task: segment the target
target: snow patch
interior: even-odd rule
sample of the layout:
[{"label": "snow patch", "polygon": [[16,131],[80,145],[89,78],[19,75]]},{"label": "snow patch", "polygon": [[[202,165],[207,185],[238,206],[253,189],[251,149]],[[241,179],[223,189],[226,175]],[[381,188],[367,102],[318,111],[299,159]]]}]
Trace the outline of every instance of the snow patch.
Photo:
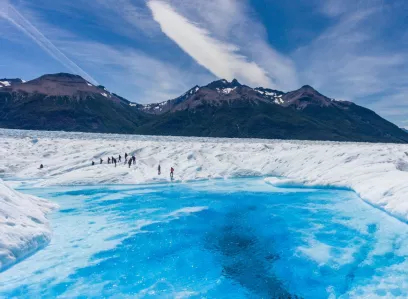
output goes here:
[{"label": "snow patch", "polygon": [[129,107],[130,106],[134,107],[138,105],[135,103],[129,103]]},{"label": "snow patch", "polygon": [[87,83],[88,86],[94,86],[88,82]]},{"label": "snow patch", "polygon": [[4,86],[2,87],[7,87],[11,85],[9,81],[0,81],[0,84]]},{"label": "snow patch", "polygon": [[232,92],[232,91],[236,89],[236,87],[232,88],[222,88],[224,89],[216,88],[216,89],[218,93],[228,94]]},{"label": "snow patch", "polygon": [[101,93],[102,96],[107,97],[109,96],[105,93]]}]

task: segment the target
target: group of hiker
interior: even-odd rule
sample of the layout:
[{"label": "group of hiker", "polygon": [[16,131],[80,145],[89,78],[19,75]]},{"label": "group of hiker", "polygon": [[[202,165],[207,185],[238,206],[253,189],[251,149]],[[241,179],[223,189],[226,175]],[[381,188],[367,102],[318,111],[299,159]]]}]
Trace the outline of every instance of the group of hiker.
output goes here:
[{"label": "group of hiker", "polygon": [[[134,155],[130,156],[126,152],[124,156],[125,158],[124,164],[126,165],[127,163],[129,167],[130,168],[132,164],[135,165],[136,163],[136,158]],[[108,157],[107,163],[110,164],[114,164],[116,168],[118,162],[120,162],[122,161],[122,157],[120,154],[117,159],[114,157]],[[174,177],[174,169],[172,166],[170,169],[170,177],[172,181]],[[161,175],[161,165],[159,164],[157,169],[158,173],[158,175]],[[100,160],[100,164],[103,164],[104,161],[101,157]],[[42,163],[39,168],[39,169],[43,169],[44,167]],[[96,165],[95,164],[94,160],[93,162],[92,160],[92,166]]]},{"label": "group of hiker", "polygon": [[[130,157],[129,156],[127,153],[125,153],[125,160],[124,165],[128,164],[129,168],[130,168],[132,164],[136,165],[136,158],[134,155]],[[114,157],[108,157],[107,163],[110,164],[114,164],[116,168],[118,162],[120,162],[122,161],[122,157],[120,154],[117,159]],[[103,164],[103,160],[104,161],[101,157],[100,159],[100,164]],[[96,162],[92,161],[92,165],[95,165],[95,163]],[[129,157],[129,160],[128,158]]]},{"label": "group of hiker", "polygon": [[[125,166],[127,163],[129,167],[130,168],[132,164],[135,165],[136,163],[136,157],[133,155],[131,156],[126,153],[125,152],[124,158],[125,158],[124,162]],[[114,164],[116,168],[118,162],[121,162],[122,158],[122,157],[120,154],[117,159],[114,157],[108,157],[107,163],[110,164]],[[174,177],[174,169],[172,166],[170,169],[170,177],[172,181]],[[161,166],[159,163],[158,168],[158,175],[161,175]],[[100,160],[100,164],[103,164],[104,161],[101,157]],[[92,165],[95,165],[95,163],[96,162],[92,161]]]}]

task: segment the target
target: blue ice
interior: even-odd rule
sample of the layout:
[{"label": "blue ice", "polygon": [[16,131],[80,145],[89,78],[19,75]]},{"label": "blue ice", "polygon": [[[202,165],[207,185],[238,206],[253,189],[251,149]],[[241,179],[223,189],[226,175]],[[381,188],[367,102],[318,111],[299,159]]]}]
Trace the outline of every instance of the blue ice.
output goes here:
[{"label": "blue ice", "polygon": [[184,184],[125,186],[62,187],[45,189],[26,189],[21,191],[55,200],[62,208],[51,215],[54,235],[50,245],[6,271],[0,274],[0,297],[11,298],[136,298],[303,298],[408,297],[408,226],[363,202],[352,191],[331,189],[277,188],[266,184],[260,179],[238,179],[206,181]]}]

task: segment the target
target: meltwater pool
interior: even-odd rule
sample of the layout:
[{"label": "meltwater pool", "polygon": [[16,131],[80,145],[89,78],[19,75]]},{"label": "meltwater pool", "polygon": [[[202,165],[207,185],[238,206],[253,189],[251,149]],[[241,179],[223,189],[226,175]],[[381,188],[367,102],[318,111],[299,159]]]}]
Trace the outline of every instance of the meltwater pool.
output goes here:
[{"label": "meltwater pool", "polygon": [[353,192],[345,190],[297,188],[278,188],[267,184],[260,178],[250,179],[217,180],[186,183],[131,186],[109,186],[65,187],[42,189],[22,189],[21,191],[53,200],[60,205],[60,210],[50,215],[54,232],[52,241],[47,247],[0,274],[0,297],[5,298],[242,298],[353,298],[408,297],[408,225],[365,203]]}]

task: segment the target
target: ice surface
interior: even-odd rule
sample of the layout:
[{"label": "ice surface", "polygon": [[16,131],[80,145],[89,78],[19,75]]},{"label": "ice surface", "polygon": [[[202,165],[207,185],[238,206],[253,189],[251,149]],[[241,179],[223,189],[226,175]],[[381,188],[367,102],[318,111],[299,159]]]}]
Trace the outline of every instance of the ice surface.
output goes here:
[{"label": "ice surface", "polygon": [[0,271],[1,271],[44,246],[50,241],[51,235],[51,231],[49,223],[46,217],[47,213],[58,206],[47,201],[34,196],[23,194],[14,190],[0,179]]},{"label": "ice surface", "polygon": [[60,202],[60,209],[51,215],[55,234],[49,246],[0,275],[0,298],[76,298],[80,296],[98,298],[175,298],[182,296],[197,298],[233,298],[289,298],[288,294],[296,295],[300,298],[391,298],[408,296],[408,225],[361,201],[353,192],[345,190],[280,188],[264,183],[263,179],[210,180],[176,184],[158,184],[131,186],[95,186],[24,189],[24,191]]},{"label": "ice surface", "polygon": [[[361,198],[373,205],[405,221],[408,221],[408,173],[402,165],[408,165],[408,145],[386,144],[265,140],[167,137],[103,134],[0,130],[0,156],[7,157],[0,166],[0,172],[6,176],[30,179],[32,184],[38,186],[117,183],[134,184],[169,181],[169,170],[172,165],[175,169],[175,181],[181,181],[249,176],[276,176],[288,178],[294,184],[312,186],[334,186],[352,189],[359,194]],[[108,164],[99,165],[99,157],[106,161],[108,156],[122,155],[126,152],[137,157],[136,166],[119,165],[115,168]],[[157,175],[157,167],[160,162],[162,169],[162,175]],[[37,167],[42,163],[45,167],[41,170]],[[91,160],[96,162],[96,166],[91,166]]]}]

